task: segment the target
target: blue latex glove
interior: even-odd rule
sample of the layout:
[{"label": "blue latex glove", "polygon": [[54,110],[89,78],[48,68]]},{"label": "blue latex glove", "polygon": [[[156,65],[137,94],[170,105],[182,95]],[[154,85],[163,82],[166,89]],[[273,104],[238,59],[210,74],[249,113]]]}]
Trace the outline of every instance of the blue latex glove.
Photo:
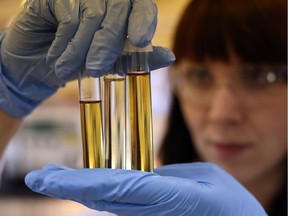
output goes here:
[{"label": "blue latex glove", "polygon": [[[0,107],[13,117],[20,118],[28,114],[38,105],[68,81],[77,78],[79,71],[86,69],[88,74],[92,76],[101,76],[109,70],[123,49],[125,39],[128,34],[132,43],[137,46],[144,46],[151,42],[156,28],[157,18],[157,8],[153,0],[36,0],[27,0],[22,10],[13,22],[7,31],[0,33],[0,46],[1,50],[0,61]],[[174,55],[167,49],[159,47],[154,47],[154,51],[150,57],[150,64],[151,70],[170,65],[175,59]]]},{"label": "blue latex glove", "polygon": [[[57,198],[72,200],[79,202],[90,208],[114,213],[121,216],[143,216],[151,215],[164,216],[182,216],[186,215],[205,216],[262,216],[266,214],[262,207],[254,197],[240,184],[231,176],[217,166],[209,163],[192,163],[188,164],[165,166],[156,170],[156,173],[150,173],[133,170],[91,169],[83,169],[77,170],[55,165],[49,165],[40,170],[34,171],[28,174],[25,179],[26,183],[33,191]],[[184,177],[160,176],[163,175],[179,175]]]}]

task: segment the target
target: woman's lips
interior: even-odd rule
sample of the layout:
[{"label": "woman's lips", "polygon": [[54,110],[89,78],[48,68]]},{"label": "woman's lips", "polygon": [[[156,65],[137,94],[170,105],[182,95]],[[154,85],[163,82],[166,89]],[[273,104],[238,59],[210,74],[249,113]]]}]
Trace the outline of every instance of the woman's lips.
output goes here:
[{"label": "woman's lips", "polygon": [[217,156],[223,158],[233,158],[239,156],[245,152],[249,147],[250,146],[249,144],[230,142],[224,142],[226,143],[220,142],[222,143],[218,142],[217,143],[213,143],[212,146],[216,155]]}]

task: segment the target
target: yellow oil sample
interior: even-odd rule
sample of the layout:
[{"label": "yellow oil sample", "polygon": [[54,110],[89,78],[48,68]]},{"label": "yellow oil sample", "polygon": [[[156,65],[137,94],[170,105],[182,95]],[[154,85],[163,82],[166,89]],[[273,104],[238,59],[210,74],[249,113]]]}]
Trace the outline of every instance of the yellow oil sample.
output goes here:
[{"label": "yellow oil sample", "polygon": [[82,134],[83,152],[83,160],[85,168],[104,168],[105,164],[104,157],[104,149],[103,134],[102,121],[101,104],[101,100],[97,101],[80,101],[81,125]]},{"label": "yellow oil sample", "polygon": [[128,121],[130,133],[129,137],[130,141],[131,149],[131,169],[141,170],[142,171],[153,172],[154,167],[153,160],[153,148],[152,125],[151,96],[150,83],[150,73],[146,72],[130,72],[127,74],[128,106]]}]

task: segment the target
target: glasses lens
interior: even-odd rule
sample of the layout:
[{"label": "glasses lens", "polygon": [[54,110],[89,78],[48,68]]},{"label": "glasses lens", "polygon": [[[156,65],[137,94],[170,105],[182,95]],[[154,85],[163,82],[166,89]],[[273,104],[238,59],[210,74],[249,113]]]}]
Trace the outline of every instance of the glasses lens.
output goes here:
[{"label": "glasses lens", "polygon": [[235,67],[231,73],[221,73],[211,70],[214,68],[202,67],[180,67],[173,71],[173,80],[176,81],[176,88],[180,97],[192,104],[201,106],[208,105],[213,101],[219,89],[224,87],[229,92],[234,94],[240,100],[248,104],[262,104],[270,101],[287,85],[287,64],[279,65],[255,65],[251,64],[236,68]]}]

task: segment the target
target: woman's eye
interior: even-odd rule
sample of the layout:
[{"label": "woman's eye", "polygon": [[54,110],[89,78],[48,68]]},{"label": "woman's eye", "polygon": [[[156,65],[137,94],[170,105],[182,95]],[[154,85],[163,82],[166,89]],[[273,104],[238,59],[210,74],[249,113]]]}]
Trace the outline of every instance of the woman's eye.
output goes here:
[{"label": "woman's eye", "polygon": [[285,78],[285,76],[287,80],[287,70],[283,72],[283,70],[281,70],[277,67],[267,66],[251,66],[244,69],[244,80],[245,84],[251,88],[258,88],[267,87],[273,84],[278,83],[282,81],[286,82]]},{"label": "woman's eye", "polygon": [[250,66],[250,67],[245,69],[244,76],[244,81],[246,85],[252,88],[266,87],[267,86],[271,84],[276,82],[277,78],[277,74],[273,71],[273,68],[257,66]]}]

